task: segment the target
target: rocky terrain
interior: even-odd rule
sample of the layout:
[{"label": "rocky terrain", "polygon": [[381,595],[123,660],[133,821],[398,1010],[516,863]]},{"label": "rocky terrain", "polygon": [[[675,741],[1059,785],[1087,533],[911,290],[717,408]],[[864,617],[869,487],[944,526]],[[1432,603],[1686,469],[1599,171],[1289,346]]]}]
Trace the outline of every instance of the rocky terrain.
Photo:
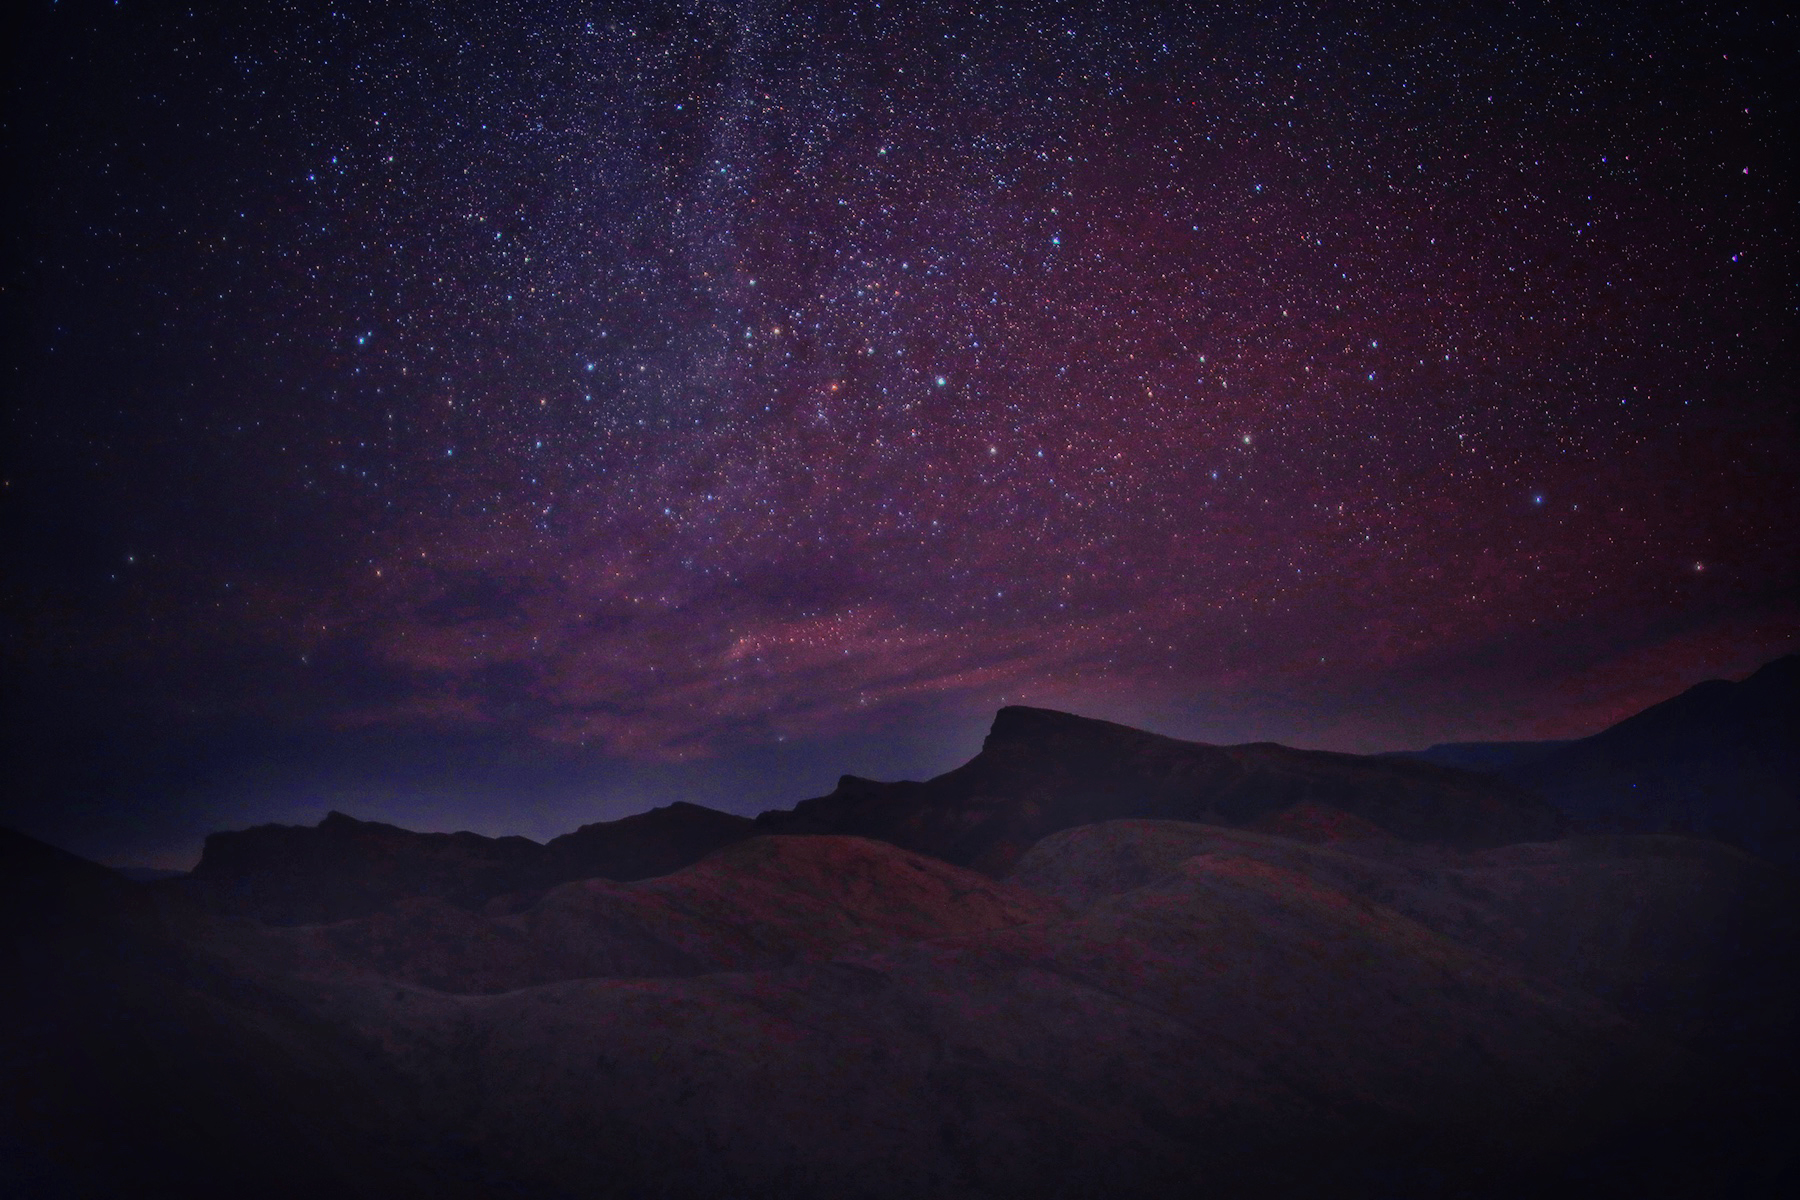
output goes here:
[{"label": "rocky terrain", "polygon": [[1043,710],[1008,708],[972,762],[923,784],[845,780],[833,794],[751,821],[681,804],[548,842],[409,832],[335,815],[313,830],[272,827],[213,837],[192,879],[137,884],[14,833],[4,835],[4,1074],[14,1095],[0,1132],[0,1186],[10,1195],[214,1194],[527,1197],[1658,1196],[1787,1194],[1792,1185],[1800,899],[1789,869],[1729,844],[1666,833],[1564,833],[1556,813],[1515,781],[1428,764],[1257,746],[1209,747]]},{"label": "rocky terrain", "polygon": [[201,912],[12,831],[0,830],[0,1086],[0,1194],[11,1197],[222,1196],[488,1196],[445,1151],[441,1133],[420,1120],[411,1090],[386,1064],[343,1030],[315,1022],[254,984],[254,972],[225,952],[230,940],[211,937]]}]

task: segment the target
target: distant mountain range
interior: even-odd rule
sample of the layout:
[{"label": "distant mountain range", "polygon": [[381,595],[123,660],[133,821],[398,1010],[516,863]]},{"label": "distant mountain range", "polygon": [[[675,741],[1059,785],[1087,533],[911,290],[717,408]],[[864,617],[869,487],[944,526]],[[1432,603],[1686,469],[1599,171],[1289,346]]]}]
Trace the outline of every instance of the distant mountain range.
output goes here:
[{"label": "distant mountain range", "polygon": [[270,825],[210,835],[195,871],[170,885],[215,909],[245,913],[276,924],[318,923],[365,915],[407,897],[430,896],[470,905],[507,893],[593,876],[625,881],[669,873],[717,849],[752,835],[753,821],[682,801],[620,820],[590,825],[542,844],[520,837],[489,838],[471,833],[419,833],[334,812],[314,827]]},{"label": "distant mountain range", "polygon": [[1542,741],[1511,741],[1440,743],[1421,751],[1389,752],[1378,757],[1429,762],[1437,765],[1479,772],[1500,772],[1537,761],[1571,743],[1567,740],[1546,740]]},{"label": "distant mountain range", "polygon": [[1164,818],[1231,826],[1255,826],[1301,804],[1329,809],[1382,835],[1472,848],[1554,837],[1564,824],[1548,804],[1506,781],[1409,761],[1298,750],[1272,744],[1219,747],[1173,739],[1110,723],[1042,709],[1011,707],[1000,710],[980,753],[967,764],[926,782],[882,783],[845,775],[833,793],[750,820],[683,802],[581,829],[541,845],[520,837],[417,833],[332,812],[317,827],[267,826],[210,835],[196,870],[177,886],[211,906],[285,924],[314,923],[368,914],[407,896],[433,896],[468,906],[506,894],[591,877],[628,881],[666,874],[734,842],[760,834],[850,834],[878,839],[988,874],[999,875],[1040,838],[1063,828],[1117,818]]},{"label": "distant mountain range", "polygon": [[1789,869],[1722,842],[1666,833],[1568,832],[1569,822],[1662,821],[1666,805],[1544,799],[1522,776],[1560,763],[1601,763],[1588,778],[1697,781],[1775,779],[1781,769],[1783,660],[1742,684],[1706,685],[1600,735],[1482,773],[1410,758],[1199,745],[1043,709],[1004,708],[974,760],[924,783],[843,779],[833,793],[751,820],[680,803],[549,841],[419,833],[333,814],[317,825],[214,834],[192,876],[140,884],[20,835],[0,830],[0,1075],[18,1099],[0,1112],[0,1192],[10,1195],[601,1197],[1570,1196],[1790,1195],[1800,1178],[1790,1131],[1800,1065],[1800,892]]}]

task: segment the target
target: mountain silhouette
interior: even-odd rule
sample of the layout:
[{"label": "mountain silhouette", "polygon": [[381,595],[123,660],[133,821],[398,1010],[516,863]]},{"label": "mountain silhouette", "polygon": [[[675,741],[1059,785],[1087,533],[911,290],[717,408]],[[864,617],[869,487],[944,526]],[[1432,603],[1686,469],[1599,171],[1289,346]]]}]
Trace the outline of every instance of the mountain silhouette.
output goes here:
[{"label": "mountain silhouette", "polygon": [[471,833],[420,833],[332,812],[315,827],[269,825],[208,835],[200,862],[188,876],[168,884],[211,906],[280,924],[311,924],[367,915],[408,897],[435,897],[465,906],[476,906],[498,895],[591,877],[631,880],[666,874],[753,832],[750,819],[680,802],[614,821],[592,824],[542,845],[522,837],[491,838]]},{"label": "mountain silhouette", "polygon": [[[1598,807],[1578,832],[1521,780],[1401,758],[1192,743],[1044,709],[1005,708],[973,760],[923,783],[844,779],[833,793],[753,820],[680,803],[549,841],[413,832],[334,813],[314,828],[271,826],[213,836],[191,877],[140,884],[12,832],[0,832],[0,919],[9,969],[0,980],[0,1070],[21,1099],[0,1115],[0,1186],[19,1195],[195,1194],[500,1197],[1160,1197],[1170,1195],[1398,1197],[1788,1195],[1796,1182],[1790,1123],[1800,1071],[1800,891],[1787,867],[1711,838],[1592,830],[1593,825],[1662,820],[1660,808]],[[1779,780],[1786,659],[1742,684],[1705,686],[1529,766],[1588,763],[1591,778]]]},{"label": "mountain silhouette", "polygon": [[873,837],[991,873],[1004,872],[1034,841],[1063,828],[1117,818],[1159,818],[1244,826],[1302,804],[1335,808],[1398,838],[1471,847],[1555,836],[1562,825],[1556,813],[1530,792],[1495,778],[1411,761],[1296,749],[1268,743],[1222,747],[1170,738],[1116,724],[1043,709],[1016,706],[1000,709],[979,755],[964,765],[926,782],[882,783],[845,775],[833,793],[758,817],[758,828],[781,833],[842,833]]},{"label": "mountain silhouette", "polygon": [[1578,828],[1592,831],[1689,833],[1736,843],[1762,855],[1788,863],[1800,863],[1800,656],[1791,655],[1772,661],[1741,682],[1708,680],[1601,732],[1558,749],[1540,759],[1505,769],[1507,778],[1546,797]]},{"label": "mountain silhouette", "polygon": [[306,924],[365,916],[407,897],[432,897],[472,909],[500,895],[589,878],[629,881],[667,874],[753,834],[834,834],[873,838],[994,876],[1004,871],[1033,842],[1064,827],[1124,817],[1155,817],[1234,825],[1265,824],[1298,807],[1373,834],[1472,847],[1557,835],[1558,815],[1529,792],[1500,779],[1406,760],[1298,750],[1269,743],[1222,747],[1174,739],[1098,720],[1038,708],[1001,708],[978,756],[929,781],[885,783],[845,775],[833,793],[751,819],[679,802],[627,818],[589,825],[542,845],[520,837],[490,838],[470,833],[417,833],[332,812],[316,827],[270,825],[208,836],[200,863],[188,878],[170,883],[216,907],[283,924]]},{"label": "mountain silhouette", "polygon": [[1592,832],[1683,833],[1726,841],[1783,863],[1800,864],[1800,656],[1788,655],[1768,663],[1743,681],[1714,680],[1701,683],[1587,738],[1573,741],[1451,743],[1379,757],[1431,762],[1496,775],[1546,798],[1575,830]]}]

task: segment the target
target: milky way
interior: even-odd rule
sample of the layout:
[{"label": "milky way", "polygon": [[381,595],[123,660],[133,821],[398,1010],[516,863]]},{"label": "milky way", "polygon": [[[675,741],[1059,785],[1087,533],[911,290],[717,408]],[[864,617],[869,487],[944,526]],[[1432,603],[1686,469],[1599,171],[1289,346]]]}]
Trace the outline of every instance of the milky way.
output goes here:
[{"label": "milky way", "polygon": [[252,16],[200,6],[62,4],[36,14],[15,73],[15,391],[6,467],[15,662],[131,706],[368,726],[481,727],[633,759],[681,759],[1018,699],[1155,721],[1181,732],[1282,735],[1365,749],[1412,736],[1578,733],[1709,669],[1749,667],[1794,639],[1793,226],[1791,20],[1642,7],[1379,12],[1358,6],[681,5],[291,5]]}]

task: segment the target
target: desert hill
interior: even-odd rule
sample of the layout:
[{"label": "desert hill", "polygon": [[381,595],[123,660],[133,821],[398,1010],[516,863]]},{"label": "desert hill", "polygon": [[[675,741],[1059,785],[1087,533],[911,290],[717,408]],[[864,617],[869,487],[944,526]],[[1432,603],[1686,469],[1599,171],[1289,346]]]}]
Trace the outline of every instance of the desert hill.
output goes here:
[{"label": "desert hill", "polygon": [[590,824],[546,842],[549,876],[557,881],[598,877],[621,881],[631,881],[669,874],[720,848],[749,837],[755,830],[750,819],[682,801],[616,820]]},{"label": "desert hill", "polygon": [[[1766,1161],[1735,1158],[1746,1136],[1760,1154],[1784,1135],[1765,1126],[1781,1097],[1781,1071],[1747,1072],[1745,1061],[1789,1062],[1791,979],[1768,965],[1792,962],[1794,893],[1783,871],[1728,848],[1674,838],[1609,838],[1464,851],[1375,838],[1319,844],[1190,822],[1114,821],[1065,830],[1032,848],[1001,884],[876,843],[832,836],[756,838],[639,890],[672,907],[638,925],[691,956],[509,990],[420,987],[414,963],[310,961],[279,976],[251,953],[238,960],[271,995],[380,1051],[422,1099],[425,1119],[458,1131],[492,1174],[548,1194],[708,1196],[1163,1196],[1206,1183],[1223,1195],[1669,1194],[1737,1180],[1748,1195]],[[581,915],[582,937],[618,928]],[[284,937],[330,935],[343,928],[275,931]]]},{"label": "desert hill", "polygon": [[[258,1194],[558,1196],[1161,1196],[1206,1184],[1223,1195],[1682,1195],[1728,1180],[1744,1195],[1766,1182],[1791,1056],[1793,882],[1779,869],[1729,848],[1680,838],[1588,838],[1469,851],[1376,835],[1314,807],[1299,838],[1184,822],[1127,819],[1066,829],[1030,848],[1002,881],[876,841],[834,835],[754,837],[656,880],[576,882],[493,900],[476,912],[427,896],[346,921],[290,928],[208,910],[159,885],[133,885],[84,863],[51,878],[61,919],[8,983],[9,1066],[36,1098],[15,1136],[50,1149],[22,1161],[43,1194],[108,1194],[139,1160],[167,1167],[197,1195],[253,1186],[262,1168],[283,1176]],[[18,874],[26,898],[44,895],[42,877]]]},{"label": "desert hill", "polygon": [[1315,841],[1168,821],[1117,821],[1067,830],[1037,843],[1006,878],[1079,912],[1182,870],[1190,860],[1208,856],[1249,860],[1297,873],[1346,897],[1390,910],[1444,937],[1537,976],[1600,998],[1617,1009],[1682,1039],[1737,1039],[1746,1053],[1764,1053],[1797,1035],[1784,1011],[1754,1008],[1749,995],[1776,996],[1800,946],[1800,895],[1790,874],[1740,850],[1715,842],[1671,836],[1583,836],[1469,852],[1374,840]]},{"label": "desert hill", "polygon": [[269,825],[208,835],[201,859],[189,876],[169,884],[211,904],[280,924],[315,923],[368,913],[410,896],[444,896],[469,901],[539,883],[544,847],[523,837],[490,838],[470,833],[419,833],[383,823],[362,821],[334,811],[313,828]]},{"label": "desert hill", "polygon": [[1406,760],[1297,750],[1273,744],[1220,747],[1168,738],[1107,722],[1041,709],[1011,707],[1000,710],[980,753],[962,766],[925,782],[881,783],[846,775],[832,794],[749,819],[681,802],[615,821],[593,824],[540,845],[526,839],[417,833],[332,813],[316,827],[269,826],[211,835],[191,877],[170,883],[205,904],[280,924],[309,924],[369,915],[405,898],[432,897],[472,910],[501,895],[595,877],[624,882],[666,874],[754,834],[838,834],[876,839],[991,875],[1003,872],[1032,842],[1059,829],[1104,820],[1142,816],[1233,825],[1265,824],[1295,806],[1316,805],[1404,840],[1474,846],[1556,836],[1560,818],[1534,795],[1502,779]]},{"label": "desert hill", "polygon": [[628,883],[596,878],[562,884],[547,891],[499,898],[476,912],[434,896],[410,899],[367,917],[272,935],[290,970],[316,973],[362,972],[456,993],[489,993],[569,979],[662,977],[772,968],[922,939],[1009,927],[1061,915],[1061,905],[1038,895],[885,843],[855,837],[761,837],[740,842],[669,876]]},{"label": "desert hill", "polygon": [[1800,865],[1800,656],[1789,655],[1770,662],[1742,681],[1712,680],[1697,685],[1589,737],[1574,741],[1451,743],[1378,757],[1428,762],[1491,774],[1545,797],[1575,830],[1590,832],[1692,834],[1735,844],[1777,861]]},{"label": "desert hill", "polygon": [[1593,831],[1689,833],[1734,842],[1766,857],[1800,865],[1800,656],[1789,655],[1766,665],[1741,682],[1709,680],[1601,732],[1504,772],[1507,778],[1550,799],[1579,828]]},{"label": "desert hill", "polygon": [[[9,969],[0,980],[0,1068],[22,1100],[0,1113],[0,1186],[20,1195],[124,1195],[149,1178],[188,1194],[540,1197],[721,1197],[1602,1196],[1787,1195],[1799,1180],[1789,1124],[1799,1063],[1800,894],[1789,869],[1720,842],[1664,833],[1563,833],[1558,815],[1514,780],[1401,759],[1190,743],[1047,710],[1005,708],[973,760],[924,783],[845,780],[834,793],[754,820],[680,804],[551,840],[417,833],[334,814],[315,828],[269,827],[215,836],[191,878],[140,884],[16,834],[0,834],[0,927]],[[1780,757],[1732,693],[1713,689],[1604,745],[1615,768],[1670,750],[1723,710],[1763,763]]]},{"label": "desert hill", "polygon": [[0,828],[0,1074],[6,1102],[0,1109],[0,1194],[23,1199],[146,1195],[318,1197],[483,1196],[442,1153],[439,1132],[420,1123],[400,1078],[335,1029],[326,1029],[246,988],[246,974],[172,922],[154,890],[13,831]]},{"label": "desert hill", "polygon": [[1324,804],[1404,839],[1468,846],[1553,837],[1561,828],[1556,814],[1533,795],[1502,780],[1410,761],[1294,749],[1269,743],[1222,747],[1173,739],[1115,724],[1042,709],[1010,707],[1000,710],[979,755],[964,765],[926,782],[879,783],[846,775],[832,794],[758,817],[759,829],[787,833],[844,833],[875,837],[993,874],[1005,871],[1031,843],[1062,828],[1120,818],[1156,818],[1245,826],[1300,804]]}]

